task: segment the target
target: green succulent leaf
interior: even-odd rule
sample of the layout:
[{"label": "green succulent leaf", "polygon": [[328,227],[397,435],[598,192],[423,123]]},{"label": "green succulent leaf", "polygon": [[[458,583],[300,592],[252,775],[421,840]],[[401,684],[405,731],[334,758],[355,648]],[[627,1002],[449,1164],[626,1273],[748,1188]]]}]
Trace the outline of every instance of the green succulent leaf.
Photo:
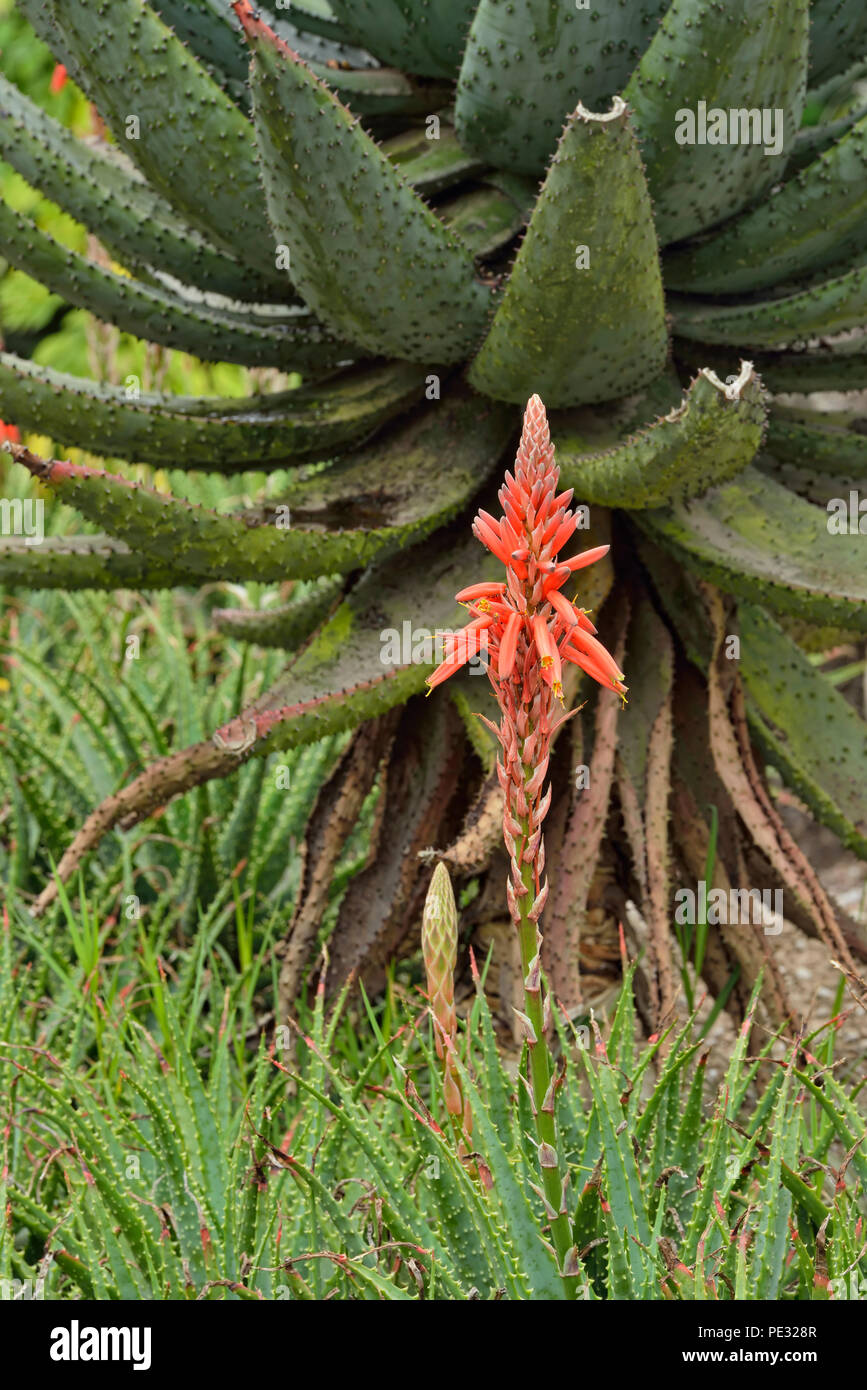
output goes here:
[{"label": "green succulent leaf", "polygon": [[341,29],[386,62],[395,64],[422,75],[449,78],[455,76],[459,69],[465,36],[476,6],[476,0],[332,0],[330,7]]},{"label": "green succulent leaf", "polygon": [[228,473],[280,463],[291,463],[326,453],[365,437],[420,396],[424,384],[421,369],[402,363],[349,371],[322,384],[268,395],[233,399],[184,397],[133,391],[55,372],[10,354],[0,353],[0,414],[23,428],[38,430],[65,444],[79,446],[100,454],[165,465],[170,458],[173,467],[202,468]]},{"label": "green succulent leaf", "polygon": [[734,294],[765,288],[808,271],[853,260],[867,252],[867,117],[863,118],[825,153],[782,185],[771,198],[739,216],[722,230],[695,246],[671,251],[663,258],[666,287],[691,293]]},{"label": "green succulent leaf", "polygon": [[711,343],[763,348],[802,343],[811,338],[838,333],[867,325],[867,264],[806,289],[798,290],[779,297],[734,305],[695,301],[679,295],[669,295],[668,306],[672,314],[674,332],[681,337]]},{"label": "green succulent leaf", "polygon": [[[436,661],[433,634],[462,627],[467,613],[454,601],[454,593],[471,581],[496,577],[498,562],[482,555],[478,544],[462,527],[444,529],[409,552],[374,564],[357,583],[317,635],[304,647],[272,689],[216,734],[219,745],[252,747],[255,755],[304,744],[332,732],[343,731],[388,710],[421,690]],[[484,698],[487,681],[482,675],[479,699]]]},{"label": "green succulent leaf", "polygon": [[509,244],[526,225],[532,212],[537,190],[519,176],[494,175],[477,187],[440,202],[438,212],[449,228],[469,249],[476,258],[487,257]]},{"label": "green succulent leaf", "polygon": [[16,456],[64,502],[72,506],[95,525],[167,566],[178,566],[204,580],[232,579],[274,581],[350,571],[368,564],[376,555],[411,545],[454,516],[478,488],[485,475],[499,459],[512,430],[511,413],[490,405],[484,410],[465,391],[397,426],[388,436],[297,486],[287,498],[251,512],[222,515],[114,474],[69,462],[45,461],[21,449]]},{"label": "green succulent leaf", "polygon": [[622,87],[667,7],[667,0],[652,0],[638,8],[622,4],[606,4],[592,10],[569,4],[552,5],[545,0],[479,0],[462,60],[455,108],[457,129],[463,145],[493,163],[528,174],[543,174],[554,151],[566,117],[581,103],[590,109],[607,104]]},{"label": "green succulent leaf", "polygon": [[230,79],[239,89],[246,83],[246,69],[243,47],[239,40],[240,26],[233,22],[232,11],[227,7],[223,8],[209,0],[150,0],[150,6],[185,45],[192,50],[224,88],[227,84],[223,79]]},{"label": "green succulent leaf", "polygon": [[349,37],[342,24],[338,21],[333,8],[328,0],[283,0],[280,11],[281,17],[306,34],[325,37],[335,42],[347,42]]},{"label": "green succulent leaf", "polygon": [[631,509],[661,506],[698,495],[738,474],[751,462],[761,445],[766,417],[763,387],[749,363],[743,363],[740,375],[726,384],[707,368],[698,375],[678,405],[620,443],[598,453],[582,433],[581,411],[553,416],[552,427],[563,484],[572,487],[580,500]]},{"label": "green succulent leaf", "polygon": [[742,603],[738,610],[741,645],[741,669],[749,698],[748,709],[752,732],[768,763],[777,767],[786,781],[820,821],[834,831],[846,847],[867,859],[867,818],[863,791],[867,783],[867,725],[852,705],[810,661],[767,612],[754,604]]},{"label": "green succulent leaf", "polygon": [[[775,393],[808,393],[816,391],[849,391],[867,389],[867,353],[862,335],[807,350],[759,352],[752,355],[755,368],[768,389]],[[735,351],[710,344],[696,344],[685,339],[676,341],[675,350],[679,363],[696,372],[704,365],[712,368],[724,379],[736,370],[739,359]]]},{"label": "green succulent leaf", "polygon": [[[209,237],[269,276],[279,294],[286,281],[276,268],[274,245],[257,167],[255,138],[250,122],[184,45],[143,0],[97,0],[50,0],[43,8],[74,65],[74,74],[99,109],[120,146],[171,205]],[[166,101],[169,90],[177,95],[176,101]]]},{"label": "green succulent leaf", "polygon": [[751,466],[734,481],[697,500],[668,509],[637,513],[637,522],[690,569],[732,593],[762,605],[776,614],[797,616],[817,624],[832,623],[867,632],[867,536],[830,534],[827,513],[798,497]]},{"label": "green succulent leaf", "polygon": [[[785,154],[792,148],[805,99],[809,16],[809,0],[791,0],[757,8],[750,0],[711,5],[702,0],[674,0],[624,91],[639,130],[660,245],[680,240],[727,217],[766,192],[780,177]],[[775,112],[780,148],[774,155],[764,151],[776,147],[763,139],[729,143],[732,133],[727,119],[733,110],[742,118]],[[702,114],[720,112],[726,125],[719,143],[702,142]]]},{"label": "green succulent leaf", "polygon": [[431,364],[460,360],[481,335],[490,295],[476,278],[471,257],[413,191],[335,96],[263,25],[249,16],[244,22],[254,55],[251,71],[256,126],[269,211],[278,243],[288,253],[290,278],[312,310],[339,333],[373,352]]},{"label": "green succulent leaf", "polygon": [[[216,0],[153,0],[151,5],[233,97],[243,103],[248,97],[246,85],[248,64],[241,35],[241,26],[228,4],[224,6]],[[271,5],[257,7],[267,21],[307,62],[344,64],[353,68],[375,67],[375,60],[361,49],[341,43],[333,38],[304,32],[280,15],[285,6],[281,0],[275,0]]]},{"label": "green succulent leaf", "polygon": [[183,583],[189,578],[180,567],[159,561],[109,536],[108,535],[45,537],[39,545],[27,544],[26,537],[0,537],[0,585],[10,589],[20,585],[32,590],[47,589],[77,590],[164,589]]},{"label": "green succulent leaf", "polygon": [[825,475],[861,478],[867,476],[867,420],[861,411],[825,411],[775,405],[771,413],[767,445],[772,454],[781,459],[801,464],[810,470]]},{"label": "green succulent leaf", "polygon": [[281,606],[259,609],[216,609],[211,616],[219,630],[239,640],[265,647],[274,647],[292,651],[298,648],[332,612],[342,593],[343,581],[339,579],[323,579],[304,598]]},{"label": "green succulent leaf", "polygon": [[130,174],[111,147],[80,140],[0,75],[0,153],[26,180],[100,237],[100,241],[128,267],[147,274],[155,270],[168,271],[177,279],[232,298],[253,302],[273,293],[274,285],[225,251],[217,250],[196,230],[183,221],[143,180]]},{"label": "green succulent leaf", "polygon": [[0,242],[7,260],[72,303],[134,335],[193,354],[204,360],[279,367],[286,370],[323,369],[351,356],[351,349],[312,322],[305,310],[278,318],[252,310],[218,310],[205,304],[198,294],[187,297],[166,288],[144,284],[104,267],[66,247],[0,201]]},{"label": "green succulent leaf", "polygon": [[804,126],[798,131],[787,169],[789,175],[809,165],[846,135],[853,126],[867,114],[867,103],[862,101],[853,105],[850,110],[834,119],[829,119],[812,126]]},{"label": "green succulent leaf", "polygon": [[550,408],[608,400],[638,390],[661,372],[668,351],[662,285],[652,212],[634,134],[624,104],[617,98],[609,114],[599,116],[580,107],[568,121],[489,332],[468,373],[473,386],[494,398],[523,403],[536,391]]},{"label": "green succulent leaf", "polygon": [[860,0],[810,0],[810,81],[812,86],[845,69],[855,56],[861,56],[867,49],[867,11]]},{"label": "green succulent leaf", "polygon": [[391,163],[417,191],[432,195],[451,185],[481,173],[486,167],[484,162],[464,149],[451,125],[444,122],[437,112],[440,123],[437,137],[432,139],[427,130],[412,129],[382,142],[381,149]]}]

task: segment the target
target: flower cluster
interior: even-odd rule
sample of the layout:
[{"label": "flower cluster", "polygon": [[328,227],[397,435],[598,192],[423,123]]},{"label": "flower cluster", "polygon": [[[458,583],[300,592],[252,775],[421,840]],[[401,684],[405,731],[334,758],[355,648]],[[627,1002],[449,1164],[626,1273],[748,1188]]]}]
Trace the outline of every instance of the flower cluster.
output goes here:
[{"label": "flower cluster", "polygon": [[545,1039],[550,1017],[550,1001],[542,999],[540,918],[548,895],[542,829],[552,795],[546,784],[551,737],[568,712],[555,717],[555,701],[563,701],[562,663],[572,662],[598,682],[624,697],[626,688],[616,662],[598,638],[586,611],[576,607],[562,592],[572,574],[606,555],[609,546],[599,546],[565,561],[557,558],[574,533],[578,519],[569,507],[572,491],[557,492],[559,474],[543,402],[535,395],[528,403],[514,469],[499,492],[504,515],[498,520],[481,510],[474,521],[474,534],[507,568],[504,582],[474,584],[457,595],[473,615],[468,626],[448,640],[445,658],[427,682],[433,688],[450,677],[469,659],[484,650],[501,714],[499,728],[486,720],[501,745],[496,771],[504,794],[504,838],[511,864],[506,886],[509,910],[519,935],[526,1012],[517,1011],[528,1047],[527,1089],[536,1124],[543,1199],[560,1268],[567,1285],[574,1284],[581,1263],[571,1237],[566,1186],[562,1179],[555,1111],[557,1078]]},{"label": "flower cluster", "polygon": [[506,581],[481,583],[465,588],[456,597],[474,615],[469,625],[448,639],[444,660],[427,681],[432,690],[483,649],[487,655],[489,675],[498,694],[509,688],[516,703],[530,704],[534,687],[541,683],[562,701],[562,669],[564,661],[578,666],[600,684],[624,695],[623,675],[599,639],[587,613],[570,602],[562,591],[574,573],[606,555],[609,546],[599,546],[562,561],[557,556],[576,531],[577,517],[569,508],[573,490],[557,493],[558,475],[544,404],[536,395],[527,404],[521,441],[513,474],[509,472],[498,496],[505,514],[499,520],[480,510],[473,525],[474,534],[507,567]]}]

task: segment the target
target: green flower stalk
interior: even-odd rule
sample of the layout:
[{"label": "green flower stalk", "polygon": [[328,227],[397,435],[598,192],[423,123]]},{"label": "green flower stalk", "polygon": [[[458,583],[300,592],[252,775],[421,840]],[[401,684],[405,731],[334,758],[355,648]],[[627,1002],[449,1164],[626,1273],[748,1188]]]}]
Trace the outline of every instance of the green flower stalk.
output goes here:
[{"label": "green flower stalk", "polygon": [[558,1082],[545,1036],[550,1023],[550,1000],[542,997],[540,920],[548,894],[542,828],[552,795],[546,784],[551,736],[571,712],[556,713],[556,704],[563,700],[562,663],[573,662],[602,685],[624,697],[626,688],[615,661],[599,641],[587,614],[568,600],[562,590],[575,572],[605,555],[607,545],[561,560],[558,553],[574,535],[578,517],[569,508],[573,491],[557,492],[559,475],[543,402],[535,395],[528,403],[513,475],[509,472],[499,495],[504,514],[499,520],[481,511],[474,522],[474,533],[506,566],[506,582],[477,584],[456,595],[474,615],[468,626],[452,638],[444,660],[429,679],[431,689],[449,677],[473,655],[486,651],[489,675],[501,710],[499,728],[486,720],[501,745],[497,768],[504,797],[504,838],[511,862],[506,888],[510,914],[519,934],[524,982],[525,1011],[518,1011],[528,1052],[527,1086],[536,1126],[542,1185],[538,1192],[544,1204],[562,1277],[571,1290],[580,1271],[577,1248],[573,1245],[566,1187],[562,1178],[555,1111]]}]

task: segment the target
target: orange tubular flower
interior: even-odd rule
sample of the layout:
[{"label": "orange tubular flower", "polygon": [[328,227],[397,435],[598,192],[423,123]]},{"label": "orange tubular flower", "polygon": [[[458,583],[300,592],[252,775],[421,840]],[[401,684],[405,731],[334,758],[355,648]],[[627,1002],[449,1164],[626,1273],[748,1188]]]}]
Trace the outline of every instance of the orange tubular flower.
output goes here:
[{"label": "orange tubular flower", "polygon": [[500,727],[489,724],[501,743],[496,772],[504,794],[504,839],[511,863],[506,888],[509,910],[520,939],[526,1013],[518,1013],[528,1047],[527,1087],[535,1117],[544,1201],[566,1291],[573,1290],[581,1261],[572,1243],[568,1203],[560,1174],[555,1113],[556,1079],[545,1039],[550,1013],[549,999],[542,1000],[540,919],[547,899],[542,828],[552,794],[545,789],[552,732],[567,714],[554,718],[555,700],[563,700],[562,663],[571,662],[603,686],[625,696],[622,673],[596,635],[592,621],[561,592],[572,574],[606,555],[609,546],[596,547],[565,561],[557,556],[574,534],[577,517],[569,508],[573,492],[557,493],[558,473],[543,402],[534,395],[527,406],[513,474],[507,471],[499,496],[504,514],[500,520],[483,511],[476,516],[473,533],[506,567],[505,582],[470,585],[457,596],[475,617],[464,631],[465,641],[450,642],[445,659],[427,681],[431,689],[451,677],[486,642],[489,675],[501,710]]},{"label": "orange tubular flower", "polygon": [[[524,683],[527,654],[534,643],[539,657],[537,678],[562,699],[559,670],[563,661],[574,663],[602,685],[623,696],[626,692],[622,674],[600,643],[582,640],[596,631],[591,621],[561,593],[570,576],[607,554],[608,545],[595,547],[563,561],[557,556],[574,534],[577,517],[568,507],[573,491],[557,492],[558,477],[545,409],[538,395],[529,400],[514,475],[509,471],[498,496],[505,514],[498,520],[488,512],[479,511],[473,526],[474,534],[506,567],[506,582],[480,583],[466,587],[457,595],[458,601],[473,605],[473,611],[494,616],[487,630],[490,675],[499,698],[504,692],[504,682]],[[427,682],[431,689],[443,682],[479,651],[477,642],[456,643]],[[540,641],[534,635],[536,621],[549,634]],[[479,627],[477,618],[467,631]]]}]

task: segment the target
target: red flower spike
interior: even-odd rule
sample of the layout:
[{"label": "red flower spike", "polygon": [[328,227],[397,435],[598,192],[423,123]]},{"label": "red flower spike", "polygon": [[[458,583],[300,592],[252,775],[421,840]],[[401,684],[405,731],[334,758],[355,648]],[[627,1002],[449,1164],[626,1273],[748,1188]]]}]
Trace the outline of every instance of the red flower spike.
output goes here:
[{"label": "red flower spike", "polygon": [[543,827],[552,797],[546,785],[552,733],[574,710],[554,718],[554,701],[563,699],[561,664],[567,659],[608,689],[626,694],[617,664],[597,638],[592,621],[560,591],[571,575],[606,555],[608,545],[592,548],[568,560],[557,560],[558,553],[574,534],[577,514],[569,510],[573,492],[557,493],[558,475],[544,404],[534,395],[527,405],[513,472],[507,472],[498,496],[505,515],[499,520],[480,511],[473,524],[474,535],[505,565],[505,583],[470,585],[457,596],[476,615],[463,632],[453,636],[447,655],[428,680],[429,690],[449,679],[482,644],[487,648],[489,677],[500,707],[500,727],[484,722],[495,733],[503,753],[496,766],[504,801],[504,840],[511,864],[506,886],[508,907],[519,937],[524,986],[525,1030],[530,1057],[526,1082],[533,1102],[540,1159],[546,1209],[553,1214],[549,1230],[563,1271],[567,1268],[572,1236],[556,1154],[556,1120],[548,1096],[554,1071],[546,1040],[551,1001],[542,999],[540,918],[548,895]]}]

